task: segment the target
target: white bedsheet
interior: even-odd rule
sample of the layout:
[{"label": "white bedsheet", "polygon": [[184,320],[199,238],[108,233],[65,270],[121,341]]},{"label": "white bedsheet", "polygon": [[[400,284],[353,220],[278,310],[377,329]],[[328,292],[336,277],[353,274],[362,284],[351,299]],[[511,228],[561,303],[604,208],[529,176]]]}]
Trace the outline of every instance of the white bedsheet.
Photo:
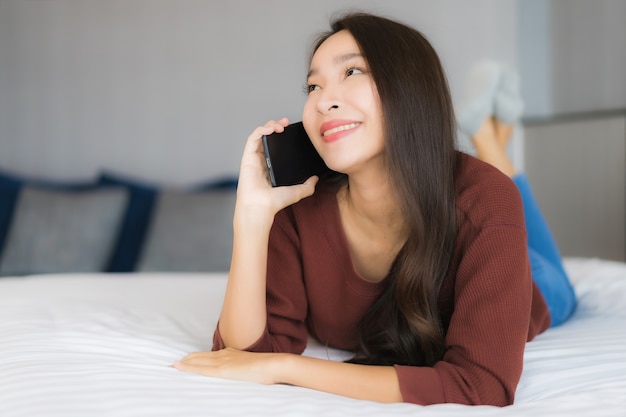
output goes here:
[{"label": "white bedsheet", "polygon": [[[576,315],[564,325],[549,330],[527,345],[524,370],[514,406],[501,408],[485,406],[475,407],[445,404],[424,407],[410,404],[381,404],[350,399],[292,386],[268,386],[210,378],[178,371],[168,366],[189,352],[210,349],[225,285],[225,274],[131,274],[127,275],[83,274],[0,278],[0,417],[35,416],[270,416],[464,416],[626,416],[626,264],[592,259],[567,259],[566,263],[580,300]],[[339,360],[347,356],[343,353],[311,343],[305,354]]]}]

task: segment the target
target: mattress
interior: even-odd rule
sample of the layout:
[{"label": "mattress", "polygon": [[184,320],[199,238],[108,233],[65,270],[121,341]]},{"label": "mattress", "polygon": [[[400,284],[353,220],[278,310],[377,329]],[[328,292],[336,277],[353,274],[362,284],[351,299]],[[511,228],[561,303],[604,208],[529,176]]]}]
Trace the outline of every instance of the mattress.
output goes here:
[{"label": "mattress", "polygon": [[[386,404],[352,399],[287,385],[264,385],[206,377],[174,370],[170,365],[190,352],[210,349],[226,283],[226,273],[207,273],[66,274],[0,278],[0,417],[64,416],[319,416],[523,416],[534,415],[557,416],[626,416],[626,264],[598,259],[567,258],[565,262],[580,302],[573,317],[563,325],[549,330],[527,344],[523,370],[514,405],[501,408],[489,406]],[[338,361],[350,357],[347,353],[323,347],[311,340],[304,354]]]}]

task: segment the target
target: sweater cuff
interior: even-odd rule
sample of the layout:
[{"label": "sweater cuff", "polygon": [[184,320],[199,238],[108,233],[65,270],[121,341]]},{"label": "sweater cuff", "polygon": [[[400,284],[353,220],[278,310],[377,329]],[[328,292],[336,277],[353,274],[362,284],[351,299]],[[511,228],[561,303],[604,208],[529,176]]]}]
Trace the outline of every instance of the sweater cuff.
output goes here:
[{"label": "sweater cuff", "polygon": [[445,403],[446,399],[442,381],[438,371],[434,368],[430,367],[421,367],[394,365],[398,378],[401,394],[404,402],[425,405]]}]

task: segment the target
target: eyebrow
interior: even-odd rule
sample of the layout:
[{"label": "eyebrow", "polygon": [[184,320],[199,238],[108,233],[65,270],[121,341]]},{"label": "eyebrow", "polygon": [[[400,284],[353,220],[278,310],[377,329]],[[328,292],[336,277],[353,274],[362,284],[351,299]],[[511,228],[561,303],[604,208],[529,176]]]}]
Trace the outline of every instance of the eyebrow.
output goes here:
[{"label": "eyebrow", "polygon": [[[363,54],[359,52],[352,52],[340,55],[339,55],[334,58],[333,62],[335,66],[342,64],[354,58],[363,58]],[[307,78],[308,78],[317,73],[317,69],[310,69],[308,73],[307,74]]]}]

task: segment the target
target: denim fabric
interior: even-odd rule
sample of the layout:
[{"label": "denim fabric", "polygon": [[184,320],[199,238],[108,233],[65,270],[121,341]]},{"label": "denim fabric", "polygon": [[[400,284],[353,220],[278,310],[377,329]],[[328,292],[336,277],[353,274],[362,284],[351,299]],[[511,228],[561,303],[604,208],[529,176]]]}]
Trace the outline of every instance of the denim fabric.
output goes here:
[{"label": "denim fabric", "polygon": [[529,255],[533,278],[547,302],[551,317],[551,327],[558,326],[567,320],[572,314],[576,307],[576,295],[563,266],[560,253],[547,224],[534,198],[526,175],[520,174],[512,178],[520,191],[523,202],[525,219],[528,237]]}]

